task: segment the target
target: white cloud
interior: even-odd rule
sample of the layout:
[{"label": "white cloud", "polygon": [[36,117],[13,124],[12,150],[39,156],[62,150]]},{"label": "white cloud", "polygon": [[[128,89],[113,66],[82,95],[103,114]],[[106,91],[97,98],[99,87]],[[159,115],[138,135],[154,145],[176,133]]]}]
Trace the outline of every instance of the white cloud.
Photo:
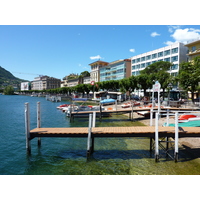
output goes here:
[{"label": "white cloud", "polygon": [[163,43],[166,44],[168,46],[173,44],[175,42],[169,41]]},{"label": "white cloud", "polygon": [[184,43],[185,44],[189,41],[199,39],[200,37],[200,29],[187,28],[185,29],[176,29],[174,33],[171,36],[175,41]]},{"label": "white cloud", "polygon": [[160,36],[161,35],[156,32],[152,32],[151,34],[151,38],[152,37]]},{"label": "white cloud", "polygon": [[101,56],[99,55],[95,56],[91,56],[90,59],[93,60],[97,59],[101,59]]},{"label": "white cloud", "polygon": [[171,33],[173,33],[175,30],[180,28],[180,26],[178,25],[171,25],[169,26],[168,27],[168,31]]},{"label": "white cloud", "polygon": [[135,49],[130,49],[129,51],[133,53],[135,52]]}]

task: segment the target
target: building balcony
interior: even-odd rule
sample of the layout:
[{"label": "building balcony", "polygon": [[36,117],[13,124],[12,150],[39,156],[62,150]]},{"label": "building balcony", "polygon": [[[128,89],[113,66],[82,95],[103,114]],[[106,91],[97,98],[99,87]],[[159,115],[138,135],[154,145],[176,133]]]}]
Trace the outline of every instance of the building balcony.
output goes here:
[{"label": "building balcony", "polygon": [[200,48],[194,51],[189,51],[189,53],[187,55],[189,56],[196,55],[200,54]]}]

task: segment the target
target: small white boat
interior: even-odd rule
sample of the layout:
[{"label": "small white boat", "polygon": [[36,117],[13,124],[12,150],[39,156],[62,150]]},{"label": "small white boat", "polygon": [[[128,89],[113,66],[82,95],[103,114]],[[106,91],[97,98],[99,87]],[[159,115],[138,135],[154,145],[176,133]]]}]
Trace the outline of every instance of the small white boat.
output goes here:
[{"label": "small white boat", "polygon": [[122,108],[128,108],[132,106],[133,103],[133,106],[139,106],[140,104],[140,102],[134,101],[132,102],[128,102],[121,105]]},{"label": "small white boat", "polygon": [[178,119],[179,124],[180,123],[192,121],[200,120],[200,116],[191,114],[182,114],[184,115],[180,115]]}]

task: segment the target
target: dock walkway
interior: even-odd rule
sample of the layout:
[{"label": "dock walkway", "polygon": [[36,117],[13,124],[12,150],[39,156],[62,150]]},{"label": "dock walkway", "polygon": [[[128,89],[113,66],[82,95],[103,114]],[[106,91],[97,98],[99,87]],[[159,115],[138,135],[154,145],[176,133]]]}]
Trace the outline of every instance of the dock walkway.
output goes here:
[{"label": "dock walkway", "polygon": [[26,139],[26,148],[29,153],[31,152],[31,140],[36,137],[38,137],[38,145],[41,145],[40,137],[83,137],[87,138],[87,159],[94,150],[94,139],[100,137],[143,137],[150,138],[150,152],[155,147],[155,157],[157,162],[159,158],[159,147],[160,143],[159,138],[166,138],[166,153],[168,150],[169,137],[174,139],[175,149],[174,158],[176,162],[178,159],[178,138],[187,137],[200,137],[200,127],[179,127],[178,122],[178,112],[175,112],[175,127],[168,127],[158,126],[159,116],[160,115],[157,111],[156,116],[156,122],[155,126],[145,126],[123,127],[95,127],[96,117],[96,113],[90,114],[89,117],[89,123],[88,127],[80,127],[58,128],[53,128],[41,127],[40,116],[40,105],[38,101],[37,112],[37,128],[30,130],[30,116],[29,105],[27,102],[25,105],[25,117]]},{"label": "dock walkway", "polygon": [[[136,126],[132,127],[95,127],[91,128],[91,131],[92,137],[155,137],[155,127],[153,126]],[[77,127],[73,128],[36,128],[32,130],[30,130],[30,138],[32,139],[36,137],[88,137],[88,128],[86,127]],[[198,127],[179,127],[179,138],[184,137],[200,137],[200,128]],[[158,132],[160,137],[173,137],[175,136],[174,127],[167,127],[159,126],[158,128]]]}]

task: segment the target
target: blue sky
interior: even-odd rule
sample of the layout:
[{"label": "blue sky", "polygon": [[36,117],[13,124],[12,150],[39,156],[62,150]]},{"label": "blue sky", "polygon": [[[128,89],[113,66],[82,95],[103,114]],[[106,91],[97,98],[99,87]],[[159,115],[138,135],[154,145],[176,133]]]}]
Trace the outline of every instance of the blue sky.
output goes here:
[{"label": "blue sky", "polygon": [[61,79],[65,76],[71,73],[80,73],[86,70],[90,72],[90,68],[89,64],[99,59],[107,62],[111,62],[120,59],[129,58],[138,54],[144,53],[155,49],[160,48],[177,41],[185,43],[186,41],[200,37],[200,25],[181,25],[177,26],[163,25],[60,25],[16,25],[0,25],[0,66],[13,73],[14,76],[32,81],[37,75],[46,75]]}]

